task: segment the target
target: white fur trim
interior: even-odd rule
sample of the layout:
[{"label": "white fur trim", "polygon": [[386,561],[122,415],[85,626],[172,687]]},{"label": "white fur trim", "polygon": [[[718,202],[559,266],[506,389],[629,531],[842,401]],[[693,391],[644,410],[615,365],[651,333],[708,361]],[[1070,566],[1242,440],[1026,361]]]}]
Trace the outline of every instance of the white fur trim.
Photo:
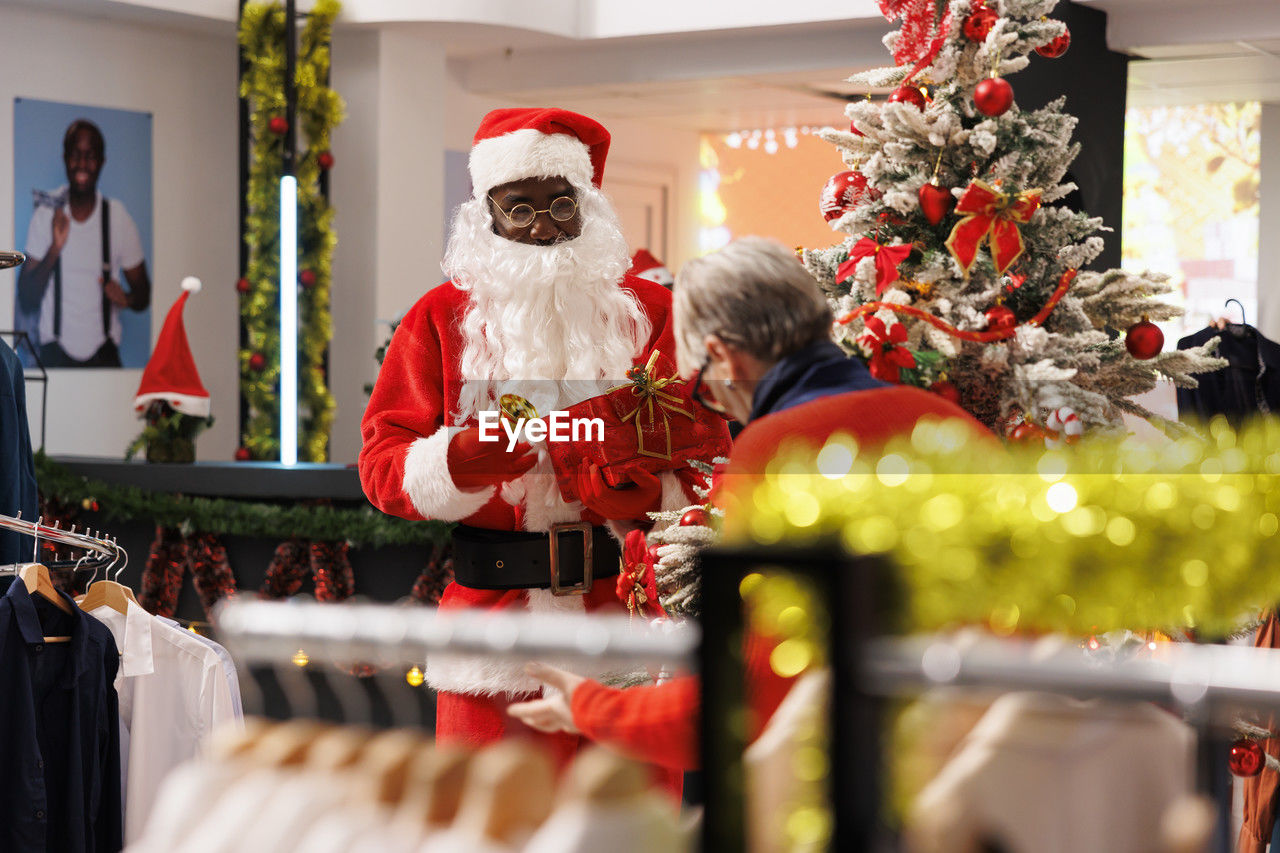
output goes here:
[{"label": "white fur trim", "polygon": [[188,394],[157,392],[149,392],[136,396],[135,401],[135,411],[138,416],[142,415],[145,408],[152,400],[159,400],[169,403],[174,409],[183,414],[198,417],[207,417],[211,410],[211,402],[208,396],[202,397]]},{"label": "white fur trim", "polygon": [[493,187],[517,180],[561,176],[578,188],[592,185],[593,170],[588,147],[578,139],[565,133],[545,134],[530,127],[480,141],[471,149],[469,165],[475,199],[483,199]]},{"label": "white fur trim", "polygon": [[684,509],[696,500],[689,497],[682,483],[672,471],[664,471],[659,474],[662,489],[660,501],[660,511],[674,511]]},{"label": "white fur trim", "polygon": [[414,506],[424,518],[446,521],[458,521],[471,515],[484,506],[494,494],[496,488],[491,486],[476,492],[463,492],[455,486],[448,472],[447,452],[450,439],[457,428],[442,427],[430,436],[415,440],[406,454],[403,487]]},{"label": "white fur trim", "polygon": [[[524,673],[524,661],[499,659],[477,656],[458,656],[445,654],[428,657],[425,669],[425,679],[430,686],[439,691],[486,696],[536,693],[543,688],[542,683]],[[525,592],[528,611],[544,613],[583,613],[583,602],[581,596],[553,596],[548,589],[530,589]],[[605,667],[594,661],[583,658],[541,660],[549,665],[590,678],[607,681],[634,675]],[[613,584],[617,581],[611,576],[595,582]]]}]

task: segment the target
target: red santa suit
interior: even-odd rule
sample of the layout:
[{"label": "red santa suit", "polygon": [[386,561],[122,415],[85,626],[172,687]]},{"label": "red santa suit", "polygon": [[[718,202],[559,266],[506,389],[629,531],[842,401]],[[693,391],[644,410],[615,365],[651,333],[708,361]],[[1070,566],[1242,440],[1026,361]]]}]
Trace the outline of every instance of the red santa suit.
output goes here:
[{"label": "red santa suit", "polygon": [[[538,375],[536,365],[521,375],[493,349],[510,322],[478,326],[471,315],[484,300],[477,275],[459,281],[455,279],[429,291],[408,312],[394,334],[362,422],[361,479],[366,496],[382,511],[405,518],[455,521],[492,531],[548,531],[554,523],[586,521],[599,526],[604,520],[576,502],[566,502],[555,488],[547,460],[514,482],[473,491],[458,489],[451,476],[447,459],[450,439],[461,428],[477,425],[474,394],[475,368],[487,346],[489,360],[511,373],[501,380],[558,380],[582,376]],[[530,177],[564,177],[574,186],[584,221],[583,239],[559,244],[587,255],[592,202],[597,216],[603,215],[597,192],[609,135],[592,120],[561,110],[501,110],[487,116],[478,133],[470,165],[476,197],[468,215],[490,217],[486,194],[493,186]],[[477,746],[514,733],[547,739],[563,761],[577,749],[577,736],[541,736],[504,714],[507,703],[539,694],[541,684],[525,675],[520,663],[480,658],[437,658],[427,661],[426,678],[437,691],[437,739]],[[659,285],[624,274],[627,263],[624,241],[616,272],[601,284],[613,296],[623,292],[635,307],[637,338],[620,350],[613,340],[615,381],[622,379],[626,367],[643,366],[655,348],[674,360],[670,293]],[[608,577],[582,596],[554,596],[545,588],[479,589],[453,583],[443,591],[441,609],[624,610]],[[490,219],[468,233],[461,209],[451,237],[450,253],[458,240],[493,241],[493,253],[515,252],[530,258],[543,247],[519,245],[491,234]],[[615,333],[588,312],[587,322],[558,334],[587,340],[577,362],[579,370],[597,346],[604,353]],[[681,508],[695,499],[674,472],[662,473],[662,508]],[[728,450],[727,432],[718,427],[721,439],[706,448],[706,461]],[[573,294],[550,310],[557,317],[569,316],[579,301]],[[538,347],[557,347],[558,340],[528,341],[531,364],[539,357]],[[588,674],[584,661],[563,661],[564,667]],[[498,283],[497,294],[523,285],[517,280]],[[596,560],[596,577],[618,570]],[[498,408],[490,391],[487,407]],[[505,315],[518,323],[523,313]],[[470,358],[473,372],[464,378]]]}]

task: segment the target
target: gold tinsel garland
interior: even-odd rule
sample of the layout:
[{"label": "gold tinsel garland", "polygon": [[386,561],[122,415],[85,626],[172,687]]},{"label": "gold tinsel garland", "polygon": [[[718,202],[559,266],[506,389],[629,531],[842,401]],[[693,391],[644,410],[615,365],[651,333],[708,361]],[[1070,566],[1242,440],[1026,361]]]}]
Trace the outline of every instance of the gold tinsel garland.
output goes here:
[{"label": "gold tinsel garland", "polygon": [[[251,152],[247,193],[248,210],[245,238],[249,251],[248,292],[241,295],[241,311],[248,334],[247,345],[239,351],[241,388],[250,410],[243,445],[254,459],[276,459],[279,455],[279,311],[279,182],[283,169],[285,135],[271,130],[271,119],[284,117],[285,15],[283,6],[274,2],[251,2],[243,6],[238,37],[248,62],[240,84],[240,95],[249,101]],[[327,84],[330,59],[329,46],[332,24],[341,6],[337,0],[317,0],[301,33],[295,76],[297,91],[297,117],[305,146],[296,161],[299,215],[299,272],[314,277],[299,293],[299,387],[300,401],[299,452],[303,461],[325,461],[335,405],[324,376],[324,360],[332,333],[330,298],[333,249],[336,243],[332,210],[320,189],[321,155],[329,152],[331,131],[343,118],[344,102]],[[254,370],[255,356],[260,356],[261,366]]]},{"label": "gold tinsel garland", "polygon": [[726,539],[771,543],[836,538],[853,553],[886,555],[894,565],[905,593],[896,628],[906,631],[941,630],[961,624],[982,624],[999,633],[1057,631],[1081,636],[1119,629],[1142,631],[1194,628],[1209,636],[1226,636],[1257,612],[1280,601],[1280,575],[1270,570],[1280,555],[1280,420],[1259,420],[1237,434],[1221,419],[1208,426],[1208,442],[1191,437],[1153,447],[1131,439],[1120,442],[1089,441],[1062,451],[974,446],[964,425],[926,420],[910,436],[873,455],[860,452],[851,437],[834,436],[818,453],[785,448],[755,488],[737,494],[739,504],[727,516]]}]

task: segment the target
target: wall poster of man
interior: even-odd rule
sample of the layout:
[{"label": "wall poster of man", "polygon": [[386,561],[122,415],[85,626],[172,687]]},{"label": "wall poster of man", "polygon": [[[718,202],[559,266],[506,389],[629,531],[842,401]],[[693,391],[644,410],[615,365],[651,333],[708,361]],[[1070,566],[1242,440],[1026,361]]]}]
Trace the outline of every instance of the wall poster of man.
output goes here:
[{"label": "wall poster of man", "polygon": [[[45,368],[144,368],[150,354],[151,332],[149,260],[152,256],[152,117],[149,113],[18,98],[14,99],[15,241],[28,257],[19,271],[14,304],[15,328],[29,334]],[[22,348],[24,362],[31,356]]]}]

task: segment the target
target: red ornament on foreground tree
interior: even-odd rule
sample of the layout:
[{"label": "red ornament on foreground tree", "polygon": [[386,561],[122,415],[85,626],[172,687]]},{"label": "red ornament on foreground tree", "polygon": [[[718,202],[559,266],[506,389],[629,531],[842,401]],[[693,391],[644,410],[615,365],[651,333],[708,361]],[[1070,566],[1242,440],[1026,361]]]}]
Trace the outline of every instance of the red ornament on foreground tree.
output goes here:
[{"label": "red ornament on foreground tree", "polygon": [[1141,360],[1152,359],[1162,351],[1164,340],[1163,332],[1144,315],[1141,321],[1130,327],[1126,334],[1125,341],[1125,347],[1133,358]]},{"label": "red ornament on foreground tree", "polygon": [[1002,331],[1010,329],[1017,325],[1017,319],[1012,310],[1003,305],[996,305],[985,312],[989,331]]},{"label": "red ornament on foreground tree", "polygon": [[1258,775],[1266,766],[1266,754],[1257,740],[1243,738],[1234,742],[1230,748],[1228,763],[1231,773],[1239,777],[1250,777]]},{"label": "red ornament on foreground tree", "polygon": [[990,117],[997,117],[1007,112],[1014,102],[1014,94],[1011,85],[1003,78],[993,76],[979,83],[974,90],[974,102],[977,109],[982,113]]},{"label": "red ornament on foreground tree", "polygon": [[907,84],[898,87],[887,99],[892,102],[899,102],[911,104],[921,110],[925,109],[927,102],[925,94],[917,87],[913,85]]},{"label": "red ornament on foreground tree", "polygon": [[985,7],[979,7],[966,17],[962,26],[965,37],[974,42],[981,43],[985,40],[998,19],[998,15],[993,11]]},{"label": "red ornament on foreground tree", "polygon": [[699,507],[695,507],[685,512],[682,516],[679,522],[680,526],[709,526],[710,516],[706,509]]},{"label": "red ornament on foreground tree", "polygon": [[829,222],[838,219],[859,203],[868,188],[867,179],[859,171],[850,170],[834,174],[823,187],[820,196],[820,209],[825,221]]},{"label": "red ornament on foreground tree", "polygon": [[949,188],[940,186],[932,181],[923,185],[918,192],[918,196],[922,212],[928,222],[936,227],[954,207],[956,201]]},{"label": "red ornament on foreground tree", "polygon": [[1065,54],[1069,48],[1071,41],[1070,31],[1065,29],[1063,34],[1046,44],[1036,48],[1036,52],[1042,56],[1049,58],[1058,58]]}]

